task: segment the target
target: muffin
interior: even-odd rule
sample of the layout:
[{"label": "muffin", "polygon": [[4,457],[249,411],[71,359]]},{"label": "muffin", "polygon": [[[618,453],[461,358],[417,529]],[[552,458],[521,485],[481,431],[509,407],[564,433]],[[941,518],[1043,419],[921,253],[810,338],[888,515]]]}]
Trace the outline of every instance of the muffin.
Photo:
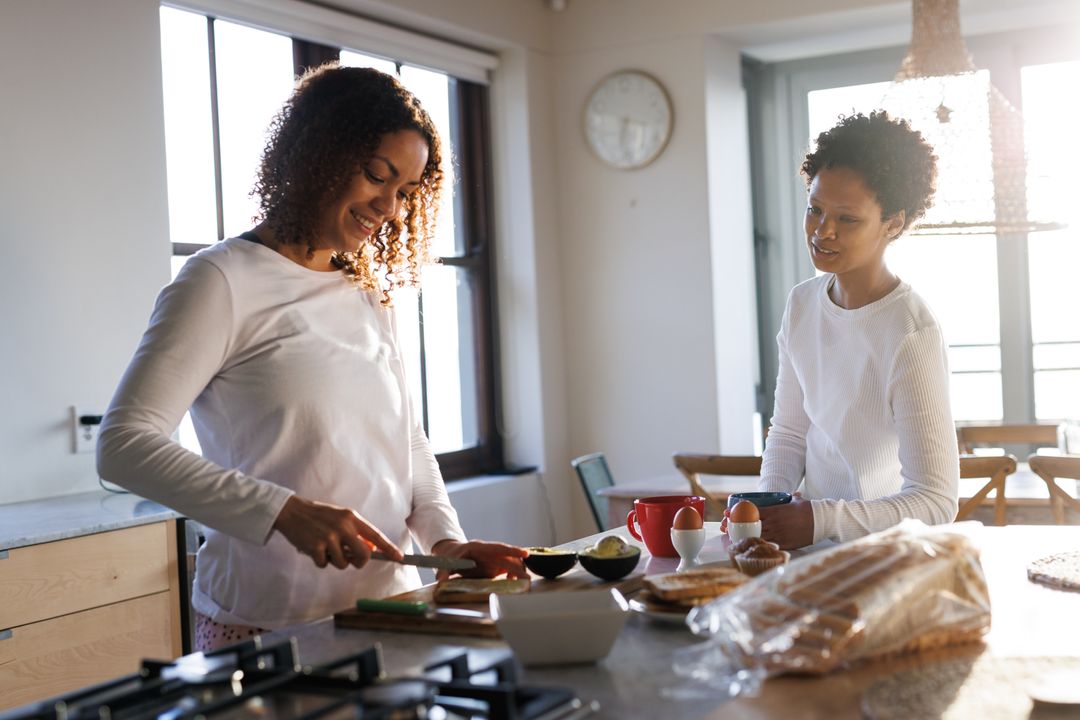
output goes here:
[{"label": "muffin", "polygon": [[738,569],[747,575],[754,576],[758,575],[787,562],[790,556],[788,552],[780,550],[777,544],[767,542],[761,542],[753,545],[742,551],[735,554],[734,556]]},{"label": "muffin", "polygon": [[738,569],[738,564],[736,560],[736,555],[743,553],[754,547],[764,544],[772,544],[759,537],[748,537],[736,543],[731,544],[728,549],[730,560],[732,567]]}]

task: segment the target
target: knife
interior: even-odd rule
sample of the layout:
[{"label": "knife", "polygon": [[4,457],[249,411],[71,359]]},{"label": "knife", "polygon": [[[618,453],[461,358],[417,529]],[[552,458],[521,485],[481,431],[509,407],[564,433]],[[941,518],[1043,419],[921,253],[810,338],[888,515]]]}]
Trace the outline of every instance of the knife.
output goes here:
[{"label": "knife", "polygon": [[[400,562],[404,564],[430,568],[457,570],[468,570],[476,567],[476,562],[470,559],[430,555],[405,554]],[[373,551],[371,555],[372,559],[387,561],[395,561],[391,557],[380,551]]]}]

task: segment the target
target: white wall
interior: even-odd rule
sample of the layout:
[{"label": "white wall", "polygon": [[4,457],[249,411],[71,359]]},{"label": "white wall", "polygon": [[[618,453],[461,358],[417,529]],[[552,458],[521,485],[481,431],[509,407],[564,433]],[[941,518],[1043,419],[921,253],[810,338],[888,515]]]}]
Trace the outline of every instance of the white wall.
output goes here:
[{"label": "white wall", "polygon": [[92,3],[39,0],[4,3],[0,13],[0,65],[5,71],[0,128],[0,288],[0,337],[4,347],[0,356],[0,504],[97,488],[93,454],[72,455],[68,405],[93,405],[104,408],[146,322],[155,293],[168,280],[169,254],[159,61],[158,6],[156,0],[96,0]]},{"label": "white wall", "polygon": [[[829,29],[886,17],[903,34],[907,3],[884,0],[782,0],[760,3],[708,0],[570,0],[568,10],[554,14],[539,0],[336,0],[337,6],[494,52],[501,58],[492,86],[500,336],[504,409],[500,422],[511,462],[540,467],[542,485],[523,481],[505,502],[524,513],[549,498],[556,542],[591,531],[591,521],[568,461],[578,454],[602,449],[620,482],[671,473],[669,454],[677,450],[743,452],[749,432],[754,343],[742,349],[753,318],[744,128],[738,57],[739,42],[777,49],[787,40],[811,37],[827,48]],[[156,0],[36,0],[0,4],[0,60],[8,70],[0,115],[0,285],[2,353],[0,357],[0,504],[96,488],[92,456],[69,453],[68,405],[106,404],[147,320],[155,291],[167,281],[169,257]],[[604,167],[588,153],[581,132],[581,109],[591,88],[607,73],[626,67],[641,68],[662,79],[676,107],[674,136],[661,158],[644,170],[621,173]],[[1006,8],[1007,0],[964,0],[962,7]],[[1064,7],[1064,0],[1032,0],[1032,8]]]},{"label": "white wall", "polygon": [[[707,168],[702,150],[705,138],[705,62],[703,38],[683,38],[564,53],[558,58],[559,78],[556,91],[560,220],[558,240],[561,247],[567,366],[568,427],[572,454],[603,451],[617,480],[626,481],[671,473],[671,453],[681,450],[715,451],[719,438],[713,326]],[[626,66],[646,70],[666,87],[674,108],[674,129],[667,147],[651,166],[624,172],[605,166],[588,151],[581,128],[581,109],[598,80]]]}]

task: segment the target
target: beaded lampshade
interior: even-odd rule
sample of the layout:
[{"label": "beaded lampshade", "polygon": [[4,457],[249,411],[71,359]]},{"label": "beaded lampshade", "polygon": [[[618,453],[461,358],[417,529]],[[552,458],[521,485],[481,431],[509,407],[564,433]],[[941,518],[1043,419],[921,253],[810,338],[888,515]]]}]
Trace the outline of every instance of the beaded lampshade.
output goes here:
[{"label": "beaded lampshade", "polygon": [[990,81],[989,72],[975,68],[960,32],[958,0],[913,0],[913,21],[910,48],[881,105],[893,116],[906,118],[933,145],[938,156],[938,182],[934,205],[908,233],[927,235],[972,234],[1019,234],[1064,227],[1051,218],[1031,218],[1027,198],[1028,177],[1024,148],[1024,128],[1021,114]]}]

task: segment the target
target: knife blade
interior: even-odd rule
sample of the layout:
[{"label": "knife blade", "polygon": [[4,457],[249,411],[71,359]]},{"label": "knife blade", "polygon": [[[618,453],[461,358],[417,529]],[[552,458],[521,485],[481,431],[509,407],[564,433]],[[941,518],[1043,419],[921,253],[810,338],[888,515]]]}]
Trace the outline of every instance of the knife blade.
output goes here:
[{"label": "knife blade", "polygon": [[[430,555],[405,554],[401,563],[421,567],[456,570],[468,570],[476,567],[476,562],[470,559]],[[394,562],[393,558],[380,551],[374,551],[371,554],[372,559]]]}]

